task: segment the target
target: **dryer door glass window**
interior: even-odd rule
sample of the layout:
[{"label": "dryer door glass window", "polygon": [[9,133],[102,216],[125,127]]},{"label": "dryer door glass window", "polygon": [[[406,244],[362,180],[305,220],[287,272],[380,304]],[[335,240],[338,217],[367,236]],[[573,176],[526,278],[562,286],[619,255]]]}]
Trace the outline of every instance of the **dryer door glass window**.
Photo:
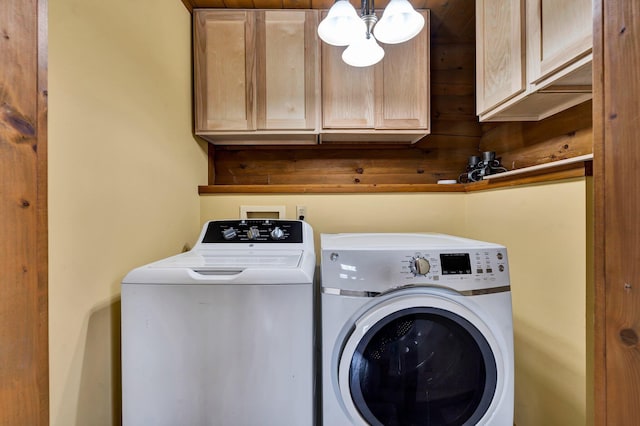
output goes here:
[{"label": "dryer door glass window", "polygon": [[467,320],[456,314],[442,309],[423,307],[417,307],[398,311],[384,318],[371,327],[358,344],[351,360],[349,377],[352,400],[363,418],[372,425],[452,425],[475,424],[480,420],[488,408],[495,392],[497,375],[495,358],[488,343],[480,331]]}]

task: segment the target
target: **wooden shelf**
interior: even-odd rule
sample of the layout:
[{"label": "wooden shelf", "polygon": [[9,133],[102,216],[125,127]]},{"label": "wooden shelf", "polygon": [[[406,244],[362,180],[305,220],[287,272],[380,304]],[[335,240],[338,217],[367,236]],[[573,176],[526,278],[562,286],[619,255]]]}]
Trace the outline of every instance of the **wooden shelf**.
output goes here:
[{"label": "wooden shelf", "polygon": [[513,176],[507,176],[501,179],[493,179],[470,183],[465,185],[465,192],[481,191],[509,187],[548,182],[567,179],[583,177],[590,174],[589,169],[583,165],[575,163],[573,167],[560,170],[555,170],[547,169],[544,174],[525,174]]},{"label": "wooden shelf", "polygon": [[513,170],[492,175],[485,176],[483,180],[504,179],[502,178],[523,175],[529,175],[540,171],[545,172],[549,170],[558,170],[567,166],[573,165],[577,163],[582,163],[593,160],[593,153],[580,156],[574,157],[556,161]]},{"label": "wooden shelf", "polygon": [[296,184],[294,185],[217,185],[199,186],[199,194],[259,193],[281,193],[285,194],[292,193],[379,193],[389,192],[393,193],[412,192],[465,192],[465,184],[349,184]]},{"label": "wooden shelf", "polygon": [[485,190],[545,182],[565,179],[576,178],[591,175],[591,168],[593,154],[587,154],[570,158],[513,170],[506,172],[487,176],[481,181],[467,184],[465,188],[466,192]]},{"label": "wooden shelf", "polygon": [[466,184],[315,184],[257,185],[204,185],[198,187],[199,194],[233,194],[237,193],[276,194],[345,193],[403,193],[468,192],[479,191],[567,179],[582,177],[591,174],[591,163],[593,155],[590,154],[524,168],[489,176],[485,180]]}]

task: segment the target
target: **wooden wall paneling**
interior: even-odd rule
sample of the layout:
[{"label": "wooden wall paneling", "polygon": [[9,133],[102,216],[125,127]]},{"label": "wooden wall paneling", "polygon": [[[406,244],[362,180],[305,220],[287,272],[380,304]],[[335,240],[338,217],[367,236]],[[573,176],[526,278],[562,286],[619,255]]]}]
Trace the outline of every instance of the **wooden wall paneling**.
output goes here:
[{"label": "wooden wall paneling", "polygon": [[474,80],[475,76],[475,43],[450,43],[434,42],[432,39],[431,59],[430,66],[431,75],[432,95],[437,94],[442,95],[475,96]]},{"label": "wooden wall paneling", "polygon": [[503,166],[510,170],[523,168],[579,156],[592,153],[593,137],[593,132],[591,128],[586,128],[573,132],[550,138],[543,142],[527,146],[517,149],[510,150],[499,156]]},{"label": "wooden wall paneling", "polygon": [[606,345],[605,332],[606,318],[605,301],[605,223],[606,217],[604,167],[604,128],[605,124],[604,93],[604,18],[603,14],[604,0],[594,0],[593,5],[593,126],[594,133],[593,188],[593,244],[592,250],[593,272],[593,354],[593,426],[605,426],[607,417],[606,413],[607,407],[606,356],[605,351]]},{"label": "wooden wall paneling", "polygon": [[215,146],[207,142],[208,164],[208,185],[216,185],[216,179],[215,158],[216,158],[215,153]]},{"label": "wooden wall paneling", "polygon": [[599,158],[595,170],[595,209],[596,217],[595,240],[596,289],[596,369],[604,366],[604,370],[596,375],[596,417],[598,424],[617,425],[637,424],[640,414],[640,249],[640,181],[637,177],[637,169],[640,162],[640,147],[638,143],[640,82],[636,76],[640,64],[640,6],[639,2],[607,1],[598,0],[596,26],[602,25],[602,34],[597,31],[597,48],[596,57],[602,68],[601,74],[596,74],[601,81],[597,82],[596,132]]},{"label": "wooden wall paneling", "polygon": [[436,135],[443,136],[449,136],[453,137],[460,136],[466,136],[476,138],[476,145],[475,150],[477,151],[480,136],[482,135],[481,128],[476,121],[461,121],[443,120],[438,117],[432,117],[432,133],[423,140],[428,141],[436,137]]},{"label": "wooden wall paneling", "polygon": [[248,9],[252,9],[255,7],[254,4],[253,0],[224,0],[225,7],[230,8]]},{"label": "wooden wall paneling", "polygon": [[0,424],[13,425],[47,425],[49,413],[48,394],[47,201],[46,159],[47,123],[47,0],[4,0],[0,5],[0,140],[0,214],[1,219],[0,232]]},{"label": "wooden wall paneling", "polygon": [[432,99],[432,115],[433,119],[439,119],[451,121],[469,121],[477,123],[474,113],[475,109],[473,96],[434,96]]},{"label": "wooden wall paneling", "polygon": [[467,138],[463,138],[465,143],[456,149],[376,148],[368,148],[363,150],[361,145],[337,148],[325,145],[311,149],[300,147],[295,150],[276,148],[268,148],[256,150],[229,149],[219,147],[216,151],[215,167],[216,171],[216,184],[231,185],[268,184],[283,184],[388,183],[400,184],[413,183],[435,183],[439,179],[449,179],[457,177],[460,166],[458,160],[466,157],[460,154],[468,151]]},{"label": "wooden wall paneling", "polygon": [[312,1],[310,0],[283,0],[282,3],[282,7],[286,9],[312,9]]},{"label": "wooden wall paneling", "polygon": [[569,134],[578,130],[592,128],[593,117],[592,119],[593,109],[592,101],[587,101],[572,108],[547,118],[538,122],[523,122],[523,139],[526,144],[532,144],[539,143],[561,134]]},{"label": "wooden wall paneling", "polygon": [[432,13],[431,29],[432,33],[432,42],[438,44],[448,42],[454,42],[461,43],[468,42],[475,43],[475,14],[474,3],[467,0],[425,0],[423,5],[417,6],[414,1],[412,4],[416,7],[431,9]]},{"label": "wooden wall paneling", "polygon": [[593,152],[592,115],[592,102],[589,101],[538,122],[508,122],[483,126],[484,131],[480,143],[480,151],[495,151],[497,156],[502,158],[502,164],[509,169],[520,168],[577,156]]},{"label": "wooden wall paneling", "polygon": [[465,185],[414,184],[335,184],[331,185],[323,184],[293,184],[289,185],[242,185],[238,186],[234,185],[200,186],[198,188],[199,194],[246,194],[250,193],[255,194],[308,194],[315,193],[319,194],[356,193],[422,193],[445,192],[465,192]]},{"label": "wooden wall paneling", "polygon": [[37,302],[34,308],[38,311],[37,331],[37,344],[35,373],[37,377],[38,395],[38,425],[45,426],[49,424],[49,382],[48,301],[48,236],[48,107],[48,0],[37,0],[38,14],[37,22],[38,32],[37,52],[38,58],[38,64],[37,79],[38,83],[37,94],[37,155],[37,216],[36,229],[30,231],[36,233],[36,259],[38,275],[37,282]]}]

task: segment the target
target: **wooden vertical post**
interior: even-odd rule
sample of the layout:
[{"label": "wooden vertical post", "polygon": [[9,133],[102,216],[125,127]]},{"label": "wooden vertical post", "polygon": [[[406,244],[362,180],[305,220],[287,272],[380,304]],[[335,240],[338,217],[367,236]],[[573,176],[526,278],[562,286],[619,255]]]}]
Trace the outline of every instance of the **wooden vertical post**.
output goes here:
[{"label": "wooden vertical post", "polygon": [[595,406],[597,425],[635,425],[640,417],[640,187],[640,180],[637,172],[640,161],[640,141],[637,136],[640,125],[640,81],[637,76],[640,68],[640,4],[636,2],[596,0],[595,4],[594,77],[594,123],[595,281]]},{"label": "wooden vertical post", "polygon": [[47,170],[47,0],[3,0],[0,4],[0,424],[15,425],[47,425],[49,420],[48,385],[48,349]]}]

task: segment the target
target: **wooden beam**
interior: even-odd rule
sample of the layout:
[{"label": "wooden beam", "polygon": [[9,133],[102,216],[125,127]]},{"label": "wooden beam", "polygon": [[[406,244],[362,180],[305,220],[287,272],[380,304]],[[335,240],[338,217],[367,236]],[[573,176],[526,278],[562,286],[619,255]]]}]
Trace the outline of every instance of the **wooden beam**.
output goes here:
[{"label": "wooden beam", "polygon": [[596,287],[595,338],[596,396],[596,420],[598,425],[622,425],[635,424],[640,416],[640,313],[640,205],[640,181],[637,177],[637,168],[640,163],[640,147],[638,143],[640,82],[636,76],[640,60],[640,11],[638,3],[617,0],[607,1],[597,0],[595,8],[594,78],[596,106],[596,148],[597,160],[594,171],[595,205],[595,275]]},{"label": "wooden beam", "polygon": [[594,134],[593,147],[594,151],[593,172],[593,228],[586,231],[592,235],[593,245],[588,262],[593,262],[593,282],[586,284],[592,286],[593,298],[593,340],[591,349],[593,357],[593,393],[588,396],[588,401],[593,397],[593,426],[607,426],[607,381],[606,358],[606,299],[605,282],[606,254],[605,249],[606,213],[605,158],[605,139],[604,135],[605,123],[604,88],[604,18],[603,14],[604,0],[594,0],[593,5],[594,18],[593,35],[593,126]]},{"label": "wooden beam", "polygon": [[47,159],[47,0],[4,0],[0,9],[0,143],[0,214],[0,312],[0,417],[0,424],[13,425],[47,425],[49,420],[48,369],[48,332]]}]

